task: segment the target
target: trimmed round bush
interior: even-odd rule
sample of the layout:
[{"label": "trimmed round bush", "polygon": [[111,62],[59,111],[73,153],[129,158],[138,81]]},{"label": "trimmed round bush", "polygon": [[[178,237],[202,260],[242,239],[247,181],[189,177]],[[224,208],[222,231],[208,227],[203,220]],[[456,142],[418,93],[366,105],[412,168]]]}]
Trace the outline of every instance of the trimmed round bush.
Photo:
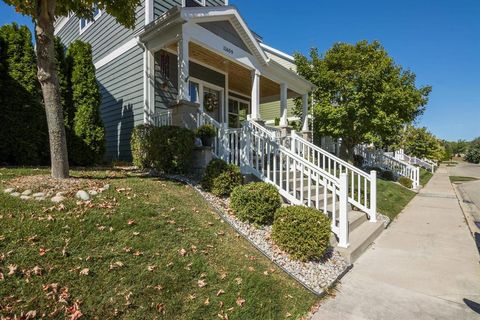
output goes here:
[{"label": "trimmed round bush", "polygon": [[407,178],[408,177],[401,176],[398,180],[399,183],[403,186],[410,189],[413,187],[413,183],[411,179]]},{"label": "trimmed round bush", "polygon": [[211,191],[214,195],[219,196],[229,196],[235,187],[239,186],[243,184],[243,176],[238,166],[231,164],[233,165],[228,165],[227,169],[219,175],[213,179]]},{"label": "trimmed round bush", "polygon": [[272,224],[276,210],[281,207],[282,201],[277,189],[273,185],[262,182],[256,182],[234,188],[234,189],[231,195],[231,207],[235,212],[238,218],[243,221],[261,225]]},{"label": "trimmed round bush", "polygon": [[393,172],[388,170],[383,170],[385,171],[380,172],[380,178],[389,181],[393,181],[395,180],[395,176]]},{"label": "trimmed round bush", "polygon": [[229,167],[228,163],[223,160],[219,159],[214,159],[210,161],[205,170],[201,183],[202,188],[206,191],[210,191],[212,190],[213,180],[228,169]]},{"label": "trimmed round bush", "polygon": [[163,127],[155,127],[150,136],[150,143],[148,143],[149,154],[151,157],[153,166],[157,171],[167,173],[187,173],[191,167],[195,138],[194,133],[188,129],[175,126],[165,126]]},{"label": "trimmed round bush", "polygon": [[272,239],[281,249],[290,254],[292,258],[302,261],[317,261],[324,257],[330,245],[330,234],[331,230],[330,219],[320,211],[311,208],[300,206],[290,206],[281,208],[276,212],[272,230]]},{"label": "trimmed round bush", "polygon": [[153,131],[155,127],[150,125],[139,125],[134,128],[132,132],[131,140],[132,160],[134,165],[140,168],[146,168],[151,167],[152,163],[151,155],[149,153],[150,136]]}]

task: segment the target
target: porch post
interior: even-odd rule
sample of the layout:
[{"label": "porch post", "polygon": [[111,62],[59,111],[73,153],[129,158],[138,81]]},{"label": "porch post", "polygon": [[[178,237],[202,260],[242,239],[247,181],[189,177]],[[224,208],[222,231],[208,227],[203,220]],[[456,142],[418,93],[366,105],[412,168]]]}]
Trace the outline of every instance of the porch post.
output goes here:
[{"label": "porch post", "polygon": [[178,58],[178,100],[181,101],[181,100],[188,101],[190,100],[189,91],[189,41],[188,37],[183,34],[179,40],[177,44]]},{"label": "porch post", "polygon": [[252,92],[251,97],[252,101],[251,110],[252,108],[251,115],[252,120],[260,120],[259,106],[260,104],[260,74],[257,70],[253,70],[252,73]]},{"label": "porch post", "polygon": [[302,96],[303,109],[302,116],[302,130],[303,132],[307,132],[309,131],[308,120],[308,93]]},{"label": "porch post", "polygon": [[287,107],[288,101],[287,103],[288,95],[288,88],[286,83],[281,83],[280,86],[280,124],[279,122],[281,128],[282,127],[283,128],[288,126],[287,113]]}]

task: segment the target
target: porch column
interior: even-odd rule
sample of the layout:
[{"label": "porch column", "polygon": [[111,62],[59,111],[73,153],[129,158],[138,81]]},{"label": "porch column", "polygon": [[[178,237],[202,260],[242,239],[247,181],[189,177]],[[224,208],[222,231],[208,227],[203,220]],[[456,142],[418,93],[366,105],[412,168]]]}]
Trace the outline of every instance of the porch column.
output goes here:
[{"label": "porch column", "polygon": [[189,91],[189,38],[183,34],[181,38],[177,43],[178,59],[178,99],[179,101],[183,100],[188,101],[190,100]]},{"label": "porch column", "polygon": [[287,109],[288,101],[287,103],[288,95],[288,88],[286,83],[281,83],[280,86],[280,127],[286,127],[288,126],[287,113]]},{"label": "porch column", "polygon": [[260,107],[260,74],[257,70],[253,70],[252,73],[252,91],[251,95],[252,103],[251,107],[252,111],[251,112],[251,116],[252,120],[260,120],[259,105]]},{"label": "porch column", "polygon": [[302,130],[303,132],[307,132],[309,131],[308,120],[308,93],[302,96],[302,103],[303,107],[302,118]]}]

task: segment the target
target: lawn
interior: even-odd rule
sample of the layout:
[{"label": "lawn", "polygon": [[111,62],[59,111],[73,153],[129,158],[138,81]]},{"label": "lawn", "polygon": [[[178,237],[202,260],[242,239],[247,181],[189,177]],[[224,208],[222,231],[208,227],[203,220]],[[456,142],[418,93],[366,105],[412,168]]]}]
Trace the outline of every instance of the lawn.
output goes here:
[{"label": "lawn", "polygon": [[6,181],[19,175],[47,174],[46,170],[18,169],[0,169],[0,317],[18,316],[29,311],[38,318],[63,319],[68,316],[83,314],[82,319],[220,319],[266,319],[296,319],[306,314],[318,298],[305,289],[265,258],[218,217],[192,188],[179,183],[138,176],[121,171],[72,171],[74,177],[86,177],[112,185],[109,190],[94,198],[90,204],[77,203],[72,199],[55,206],[49,201],[24,201],[3,193]]},{"label": "lawn", "polygon": [[457,176],[450,176],[450,182],[453,183],[459,183],[464,182],[475,181],[479,179],[473,177]]},{"label": "lawn", "polygon": [[409,190],[394,182],[385,180],[377,179],[377,210],[381,213],[388,216],[392,221],[414,197],[416,192]]},{"label": "lawn", "polygon": [[420,168],[420,185],[424,187],[426,186],[426,185],[432,177],[433,175],[431,172],[423,168]]}]

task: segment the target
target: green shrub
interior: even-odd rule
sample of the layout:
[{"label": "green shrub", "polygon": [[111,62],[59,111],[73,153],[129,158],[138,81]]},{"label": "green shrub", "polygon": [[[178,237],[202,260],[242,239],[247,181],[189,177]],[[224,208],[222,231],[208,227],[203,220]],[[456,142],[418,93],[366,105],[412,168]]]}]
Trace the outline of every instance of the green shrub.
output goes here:
[{"label": "green shrub", "polygon": [[395,176],[393,172],[388,170],[384,170],[380,172],[380,178],[384,180],[390,181],[394,181],[395,180]]},{"label": "green shrub", "polygon": [[357,167],[362,167],[364,162],[364,157],[360,155],[354,155],[353,160],[353,165]]},{"label": "green shrub", "polygon": [[273,185],[262,182],[258,182],[236,187],[231,194],[231,207],[235,212],[237,216],[240,220],[263,225],[272,223],[276,210],[281,207],[282,201],[277,189]]},{"label": "green shrub", "polygon": [[475,163],[476,164],[480,163],[480,145],[472,145],[467,152],[465,156],[465,160],[471,163]]},{"label": "green shrub", "polygon": [[398,179],[398,182],[403,186],[407,188],[411,189],[413,185],[412,180],[406,177],[402,176]]},{"label": "green shrub", "polygon": [[165,126],[163,127],[155,127],[149,136],[151,141],[148,144],[148,153],[151,158],[153,167],[160,172],[169,173],[185,173],[189,171],[191,164],[195,138],[194,133],[188,129],[174,126]]},{"label": "green shrub", "polygon": [[211,190],[214,195],[219,196],[229,196],[235,187],[239,186],[243,184],[243,176],[238,166],[231,164],[233,165],[228,165],[227,169],[219,175],[213,179],[212,187]]},{"label": "green shrub", "polygon": [[213,159],[207,166],[203,177],[201,181],[201,185],[204,190],[206,191],[210,191],[212,190],[213,180],[228,169],[229,166],[228,163],[220,159]]},{"label": "green shrub", "polygon": [[132,161],[134,165],[140,168],[148,168],[152,166],[152,162],[151,155],[149,152],[149,145],[151,142],[151,135],[155,127],[150,125],[142,125],[144,124],[134,127],[132,132],[131,141]]},{"label": "green shrub", "polygon": [[330,244],[330,234],[331,228],[330,223],[330,219],[320,211],[311,208],[300,206],[281,207],[276,213],[272,231],[272,239],[281,249],[290,254],[292,258],[297,259],[302,261],[319,260],[326,254]]}]

